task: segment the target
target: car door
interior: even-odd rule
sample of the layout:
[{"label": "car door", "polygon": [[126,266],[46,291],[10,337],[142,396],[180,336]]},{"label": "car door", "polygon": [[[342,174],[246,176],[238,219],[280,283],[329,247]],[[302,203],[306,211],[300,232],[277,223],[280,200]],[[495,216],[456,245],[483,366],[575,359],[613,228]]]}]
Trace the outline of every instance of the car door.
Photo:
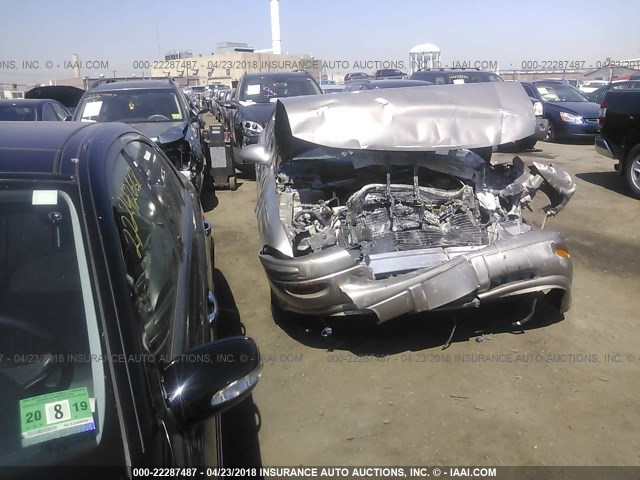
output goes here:
[{"label": "car door", "polygon": [[184,356],[191,346],[208,341],[210,337],[207,322],[207,295],[209,287],[206,271],[206,252],[198,239],[204,235],[204,225],[195,226],[194,201],[198,201],[195,192],[180,176],[166,156],[151,143],[134,136],[125,140],[126,144],[116,163],[119,173],[113,177],[120,179],[113,191],[115,212],[137,326],[136,334],[154,414],[159,423],[155,435],[145,438],[149,449],[160,442],[161,436],[168,440],[167,451],[171,452],[172,461],[179,465],[203,464],[202,449],[202,428],[183,433],[173,424],[164,399],[163,382],[163,370],[173,359]]}]

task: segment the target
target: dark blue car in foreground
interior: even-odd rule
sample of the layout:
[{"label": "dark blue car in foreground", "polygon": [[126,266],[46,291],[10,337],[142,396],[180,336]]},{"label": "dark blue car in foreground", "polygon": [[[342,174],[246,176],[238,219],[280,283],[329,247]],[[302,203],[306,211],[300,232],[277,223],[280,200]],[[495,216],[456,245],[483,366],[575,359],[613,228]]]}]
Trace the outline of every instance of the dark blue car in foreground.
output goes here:
[{"label": "dark blue car in foreground", "polygon": [[550,122],[546,140],[552,141],[562,139],[593,139],[599,131],[598,119],[600,106],[587,100],[583,94],[573,87],[561,81],[546,80],[548,81],[521,82],[529,97],[543,102],[544,116]]},{"label": "dark blue car in foreground", "polygon": [[[131,126],[120,123],[38,122],[7,122],[0,128],[0,412],[0,475],[16,474],[29,478],[66,478],[70,470],[48,469],[52,466],[109,466],[103,471],[112,478],[132,478],[132,467],[221,464],[218,413],[245,398],[258,381],[260,370],[259,353],[253,340],[237,336],[214,341],[217,309],[213,289],[211,228],[204,219],[196,191],[156,145]],[[204,456],[205,431],[211,457]]]}]

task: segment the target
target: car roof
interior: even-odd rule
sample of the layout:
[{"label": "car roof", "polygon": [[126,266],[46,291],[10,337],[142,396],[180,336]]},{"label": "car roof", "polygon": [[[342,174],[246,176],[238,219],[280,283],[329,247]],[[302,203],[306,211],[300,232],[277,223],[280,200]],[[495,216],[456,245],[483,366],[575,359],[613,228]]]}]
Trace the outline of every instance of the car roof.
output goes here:
[{"label": "car roof", "polygon": [[532,82],[535,85],[565,85],[572,86],[567,83],[561,81],[551,80],[536,80]]},{"label": "car roof", "polygon": [[349,82],[349,85],[363,85],[382,86],[390,88],[397,87],[425,86],[432,85],[434,84],[431,82],[420,80],[401,79],[395,80],[384,80],[368,79],[359,81]]},{"label": "car roof", "polygon": [[174,88],[174,84],[168,80],[133,80],[131,81],[118,81],[103,83],[91,88],[92,93],[104,91],[139,89],[163,89]]},{"label": "car roof", "polygon": [[451,69],[435,68],[433,69],[423,69],[416,71],[416,73],[421,72],[444,73],[459,73],[457,74],[464,73],[477,73],[494,74],[494,72],[472,68],[467,69],[461,68],[463,69]]},{"label": "car roof", "polygon": [[68,122],[4,122],[0,131],[0,179],[6,173],[25,173],[58,174],[76,171],[80,147],[92,136],[109,145],[117,138],[126,133],[141,133],[126,124],[116,122],[94,123]]},{"label": "car roof", "polygon": [[266,72],[246,73],[244,78],[276,78],[285,76],[290,77],[311,77],[307,72],[301,71],[282,71],[278,72]]}]

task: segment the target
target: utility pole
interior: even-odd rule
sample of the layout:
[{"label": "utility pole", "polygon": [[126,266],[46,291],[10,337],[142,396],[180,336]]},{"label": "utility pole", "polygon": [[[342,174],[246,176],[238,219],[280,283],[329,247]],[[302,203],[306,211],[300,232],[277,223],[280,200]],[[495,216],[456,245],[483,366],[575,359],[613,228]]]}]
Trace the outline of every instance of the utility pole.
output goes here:
[{"label": "utility pole", "polygon": [[280,30],[279,0],[270,0],[271,21],[272,41],[272,53],[278,55],[282,53],[281,45]]}]

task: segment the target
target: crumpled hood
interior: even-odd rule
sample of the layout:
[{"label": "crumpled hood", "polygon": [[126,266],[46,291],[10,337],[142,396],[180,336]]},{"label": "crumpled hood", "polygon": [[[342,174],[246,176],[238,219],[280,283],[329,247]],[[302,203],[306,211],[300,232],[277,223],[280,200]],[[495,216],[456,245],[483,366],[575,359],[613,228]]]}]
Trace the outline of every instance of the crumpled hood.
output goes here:
[{"label": "crumpled hood", "polygon": [[390,151],[433,151],[443,149],[477,148],[501,145],[525,138],[535,133],[535,118],[530,99],[518,83],[497,82],[460,85],[449,85],[362,91],[351,93],[284,98],[277,101],[274,130],[278,144],[285,148],[293,146],[293,139],[345,150],[356,149]]},{"label": "crumpled hood", "polygon": [[144,135],[153,140],[156,140],[161,144],[171,143],[184,137],[188,126],[186,123],[181,121],[182,122],[154,122],[134,123],[130,124],[141,131]]}]

